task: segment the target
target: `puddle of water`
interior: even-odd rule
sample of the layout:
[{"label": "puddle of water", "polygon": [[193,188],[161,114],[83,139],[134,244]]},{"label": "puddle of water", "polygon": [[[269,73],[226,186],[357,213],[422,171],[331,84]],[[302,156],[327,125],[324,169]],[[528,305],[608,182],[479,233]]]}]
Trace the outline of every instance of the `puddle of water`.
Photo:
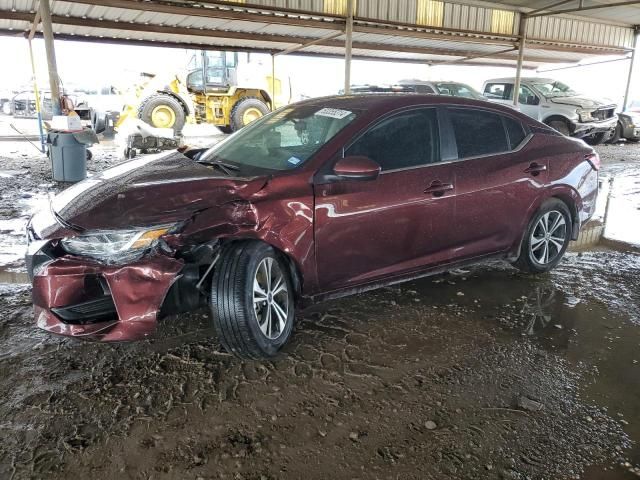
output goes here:
[{"label": "puddle of water", "polygon": [[18,208],[22,213],[19,217],[10,219],[0,220],[0,266],[12,265],[15,266],[21,264],[26,248],[25,226],[30,215],[39,209],[47,207],[49,200],[48,194],[44,192],[39,193],[21,198],[17,202]]},{"label": "puddle of water", "polygon": [[[605,408],[609,416],[617,420],[634,443],[631,450],[624,452],[631,466],[592,466],[580,478],[591,480],[625,480],[639,477],[630,470],[640,467],[640,326],[634,323],[634,309],[604,301],[599,301],[588,295],[589,289],[583,290],[582,278],[569,282],[561,264],[558,273],[537,277],[525,276],[500,269],[472,272],[468,277],[452,276],[441,279],[426,279],[415,282],[420,298],[435,305],[450,303],[452,298],[456,298],[456,303],[475,308],[481,318],[499,326],[506,335],[530,336],[545,348],[563,357],[578,369],[585,372],[581,387],[581,395],[586,401]],[[612,289],[617,277],[599,288]],[[620,284],[618,289],[635,288],[634,285]],[[589,265],[580,265],[579,268],[589,269]],[[569,273],[574,266],[569,265]],[[633,275],[627,272],[629,279]]]},{"label": "puddle of water", "polygon": [[11,178],[20,175],[28,173],[28,170],[0,170],[0,178]]},{"label": "puddle of water", "polygon": [[626,243],[640,248],[640,171],[634,171],[623,175],[616,176],[612,181],[610,204],[607,210],[604,237],[612,240]]},{"label": "puddle of water", "polygon": [[30,283],[28,276],[26,272],[18,271],[14,271],[0,268],[0,284],[14,284],[18,285]]}]

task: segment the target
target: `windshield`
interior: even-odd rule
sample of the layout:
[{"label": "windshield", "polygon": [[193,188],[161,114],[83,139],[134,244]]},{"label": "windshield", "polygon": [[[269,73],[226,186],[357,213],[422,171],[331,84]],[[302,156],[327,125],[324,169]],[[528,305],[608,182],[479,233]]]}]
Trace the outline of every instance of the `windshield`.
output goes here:
[{"label": "windshield", "polygon": [[541,82],[536,82],[532,85],[541,93],[546,97],[570,96],[578,94],[568,86],[558,81],[545,81]]},{"label": "windshield", "polygon": [[444,95],[449,95],[458,97],[462,97],[475,99],[486,100],[480,93],[476,91],[471,87],[465,84],[457,83],[436,83],[436,87],[439,94]]},{"label": "windshield", "polygon": [[261,170],[291,170],[303,164],[333,137],[356,118],[357,112],[306,104],[294,106],[287,106],[260,119],[210,149],[201,157],[200,161],[211,162],[222,162],[239,167],[243,174],[259,174]]}]

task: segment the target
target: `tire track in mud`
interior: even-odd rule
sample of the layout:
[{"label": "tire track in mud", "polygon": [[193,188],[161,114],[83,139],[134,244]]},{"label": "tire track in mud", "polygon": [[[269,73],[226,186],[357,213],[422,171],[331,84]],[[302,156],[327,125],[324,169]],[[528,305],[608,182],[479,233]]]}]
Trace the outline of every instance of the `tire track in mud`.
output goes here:
[{"label": "tire track in mud", "polygon": [[[11,440],[0,444],[0,476],[10,475],[15,467],[14,478],[73,478],[91,474],[106,477],[125,474],[180,478],[190,477],[217,478],[221,473],[239,478],[325,478],[339,469],[345,477],[477,478],[568,478],[589,463],[615,460],[627,443],[620,426],[602,411],[581,401],[576,388],[581,376],[571,371],[565,361],[530,342],[497,335],[482,318],[483,310],[457,303],[431,304],[412,300],[422,293],[410,294],[396,287],[318,306],[319,312],[302,312],[293,341],[285,356],[269,362],[243,362],[220,352],[207,335],[207,318],[202,312],[167,325],[156,340],[128,345],[103,345],[48,338],[39,349],[24,352],[0,366],[4,372],[10,366],[15,373],[0,380],[2,436]],[[40,341],[43,335],[32,330],[26,299],[13,305],[12,329],[26,329]],[[12,384],[38,375],[39,387],[33,394],[14,398]],[[522,412],[515,402],[521,394],[544,403],[544,411]],[[432,288],[458,290],[464,282],[454,279],[455,285],[429,283]],[[19,333],[14,331],[9,337],[0,335],[4,346]],[[195,320],[194,333],[190,338],[188,325]]]},{"label": "tire track in mud", "polygon": [[[554,331],[555,317],[542,311],[549,305],[566,304],[572,298],[638,319],[640,258],[633,254],[600,251],[569,255],[555,273],[532,280],[502,265],[476,268],[466,273],[418,281],[316,306],[299,314],[294,337],[284,356],[268,362],[242,362],[226,354],[215,344],[206,314],[202,312],[166,321],[156,339],[132,345],[100,345],[50,337],[34,329],[28,289],[11,287],[0,291],[0,478],[165,478],[169,479],[200,478],[274,479],[278,478],[559,479],[576,477],[588,464],[622,462],[629,443],[619,421],[581,395],[583,385],[597,375],[591,365],[575,365],[545,345],[539,332],[555,331],[554,342],[571,343],[575,336],[569,323]],[[0,213],[11,214],[10,205],[22,189],[37,189],[47,178],[46,163],[31,165],[31,174],[2,201]],[[527,411],[518,405],[522,396],[543,405],[540,411]],[[551,301],[545,292],[550,289],[557,293]]]}]

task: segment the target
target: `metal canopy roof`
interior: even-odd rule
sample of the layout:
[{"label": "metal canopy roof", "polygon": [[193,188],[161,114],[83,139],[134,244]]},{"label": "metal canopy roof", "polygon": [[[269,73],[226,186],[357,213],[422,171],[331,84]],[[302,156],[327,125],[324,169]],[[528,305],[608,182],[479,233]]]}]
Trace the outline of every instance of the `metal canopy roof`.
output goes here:
[{"label": "metal canopy roof", "polygon": [[[55,0],[51,6],[55,38],[93,41],[131,43],[178,47],[260,51],[274,53],[287,51],[309,43],[300,53],[341,57],[345,54],[344,35],[347,13],[347,0],[254,0],[242,1],[64,0]],[[517,0],[499,3],[428,0],[354,0],[353,57],[437,64],[463,62],[471,64],[513,65],[517,58],[518,27],[521,13],[517,9],[522,6],[547,5],[550,0],[531,1]],[[623,55],[633,48],[634,30],[629,24],[605,22],[594,16],[604,10],[591,10],[591,17],[567,16],[541,16],[527,21],[527,45],[523,67],[533,68],[546,63],[572,63],[594,55]],[[30,30],[38,5],[37,0],[0,0],[0,34],[19,36]],[[630,6],[627,20],[637,19],[638,6]]]},{"label": "metal canopy roof", "polygon": [[[583,3],[583,9],[570,12],[572,15],[582,17],[589,20],[599,22],[609,22],[620,25],[629,26],[640,25],[640,2],[625,2],[622,0],[591,0],[584,2],[575,1],[566,3],[545,11],[558,11],[579,8],[581,3]],[[548,0],[506,0],[508,1],[497,1],[507,8],[520,8],[524,11],[535,10],[546,8],[551,4],[559,3],[558,1]],[[595,8],[621,3],[625,3],[625,5],[618,5],[606,8]]]}]

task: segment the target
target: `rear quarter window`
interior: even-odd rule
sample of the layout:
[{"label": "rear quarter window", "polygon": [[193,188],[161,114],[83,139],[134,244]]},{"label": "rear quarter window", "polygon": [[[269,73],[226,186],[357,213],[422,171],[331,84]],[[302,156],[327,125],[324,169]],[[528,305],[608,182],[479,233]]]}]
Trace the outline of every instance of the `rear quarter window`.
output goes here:
[{"label": "rear quarter window", "polygon": [[507,131],[509,143],[512,150],[517,148],[522,142],[526,138],[526,133],[524,128],[522,124],[518,121],[514,119],[507,117],[503,117],[505,122],[505,126]]}]

